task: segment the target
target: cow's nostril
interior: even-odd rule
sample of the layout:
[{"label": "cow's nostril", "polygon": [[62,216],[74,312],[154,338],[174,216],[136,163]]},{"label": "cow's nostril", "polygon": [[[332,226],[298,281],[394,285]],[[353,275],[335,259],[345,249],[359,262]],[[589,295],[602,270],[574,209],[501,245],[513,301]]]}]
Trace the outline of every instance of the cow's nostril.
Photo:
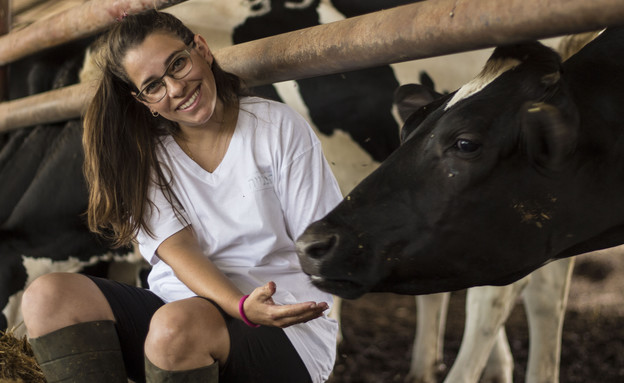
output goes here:
[{"label": "cow's nostril", "polygon": [[305,248],[305,253],[311,258],[318,259],[322,258],[333,248],[337,241],[337,235],[328,235],[328,236],[317,238],[312,242]]}]

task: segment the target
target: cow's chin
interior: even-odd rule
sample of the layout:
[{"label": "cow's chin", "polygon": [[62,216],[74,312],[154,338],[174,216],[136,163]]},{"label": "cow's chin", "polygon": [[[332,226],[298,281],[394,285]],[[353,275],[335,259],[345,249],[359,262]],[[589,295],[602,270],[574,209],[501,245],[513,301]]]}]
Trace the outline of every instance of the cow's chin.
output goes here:
[{"label": "cow's chin", "polygon": [[315,275],[311,275],[310,278],[313,285],[323,291],[327,292],[345,299],[356,299],[368,292],[368,288],[362,285],[349,280],[339,279],[330,279]]}]

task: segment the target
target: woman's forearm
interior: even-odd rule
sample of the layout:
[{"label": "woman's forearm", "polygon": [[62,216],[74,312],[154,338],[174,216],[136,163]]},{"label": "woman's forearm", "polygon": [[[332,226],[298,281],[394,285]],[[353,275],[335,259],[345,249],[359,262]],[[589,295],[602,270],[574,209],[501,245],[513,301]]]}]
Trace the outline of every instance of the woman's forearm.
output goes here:
[{"label": "woman's forearm", "polygon": [[199,296],[211,299],[230,315],[239,318],[238,303],[243,294],[209,259],[204,256],[191,229],[187,227],[163,241],[157,251],[159,258],[169,265],[181,281],[195,293]]},{"label": "woman's forearm", "polygon": [[[159,257],[171,267],[182,282],[199,296],[211,299],[232,317],[242,319],[239,309],[239,303],[244,294],[207,258],[203,254],[191,229],[187,227],[162,242],[157,251]],[[249,299],[245,300],[243,309],[248,320],[253,323],[271,326],[284,327],[318,318],[329,308],[327,303],[306,302],[284,305],[275,304],[272,298],[276,288],[274,283],[270,282],[257,288],[250,294]]]}]

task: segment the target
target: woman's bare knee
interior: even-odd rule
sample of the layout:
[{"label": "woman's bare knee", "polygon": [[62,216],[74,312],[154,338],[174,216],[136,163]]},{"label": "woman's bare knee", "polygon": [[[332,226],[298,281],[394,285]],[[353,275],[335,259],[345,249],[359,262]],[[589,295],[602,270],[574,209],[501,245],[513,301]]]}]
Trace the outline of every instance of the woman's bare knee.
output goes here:
[{"label": "woman's bare knee", "polygon": [[114,320],[114,316],[106,299],[97,286],[88,278],[81,274],[69,273],[50,273],[39,277],[28,286],[22,298],[22,312],[27,330],[30,337],[37,337],[58,329],[77,323],[98,320]]},{"label": "woman's bare knee", "polygon": [[159,309],[152,318],[148,335],[145,344],[145,352],[150,361],[161,368],[173,370],[180,370],[197,368],[211,364],[215,361],[224,362],[229,352],[229,335],[223,318],[214,305],[200,298],[193,298],[185,300],[169,303]]}]

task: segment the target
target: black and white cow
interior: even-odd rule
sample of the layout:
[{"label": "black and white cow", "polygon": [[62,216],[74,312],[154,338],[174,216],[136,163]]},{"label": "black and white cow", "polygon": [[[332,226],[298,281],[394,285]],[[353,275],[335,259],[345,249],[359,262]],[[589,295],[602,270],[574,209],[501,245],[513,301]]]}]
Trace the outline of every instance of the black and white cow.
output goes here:
[{"label": "black and white cow", "polygon": [[[87,201],[86,185],[82,173],[83,154],[81,141],[82,131],[80,119],[60,123],[34,126],[0,134],[0,227],[0,306],[3,310],[0,316],[0,329],[11,328],[21,323],[20,301],[24,287],[41,274],[56,271],[84,272],[96,275],[107,276],[111,263],[137,260],[130,249],[111,250],[109,245],[88,231],[84,217]],[[87,41],[80,41],[47,52],[43,52],[13,64],[10,68],[11,99],[72,84],[77,81]]]},{"label": "black and white cow", "polygon": [[346,197],[338,207],[321,220],[311,225],[298,241],[300,259],[304,270],[319,288],[351,299],[369,291],[387,291],[416,294],[450,291],[478,285],[503,285],[517,280],[550,261],[624,243],[624,180],[620,175],[624,165],[624,123],[620,106],[624,100],[624,28],[610,28],[562,64],[556,52],[536,42],[496,48],[479,77],[448,96],[436,100],[412,113],[402,130],[403,145]]},{"label": "black and white cow", "polygon": [[[310,118],[322,134],[330,136],[337,130],[344,130],[376,161],[382,161],[399,146],[399,139],[397,135],[398,125],[392,114],[392,96],[399,83],[389,65],[361,70],[300,80],[297,81],[300,95],[308,109]],[[319,7],[321,0],[305,0],[295,1],[271,0],[270,11],[264,14],[246,19],[244,23],[234,28],[233,43],[235,44],[313,26],[320,24]],[[331,5],[346,17],[353,17],[378,10],[416,2],[413,0],[357,1],[351,0],[330,0]],[[270,98],[281,100],[279,95],[271,85],[256,90]]]}]

